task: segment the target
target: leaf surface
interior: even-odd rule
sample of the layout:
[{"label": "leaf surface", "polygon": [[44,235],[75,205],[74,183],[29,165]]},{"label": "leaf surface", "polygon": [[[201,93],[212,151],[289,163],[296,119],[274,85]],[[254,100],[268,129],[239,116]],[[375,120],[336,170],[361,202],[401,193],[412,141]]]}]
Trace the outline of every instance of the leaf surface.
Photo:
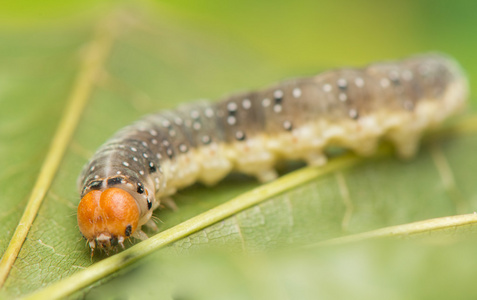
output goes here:
[{"label": "leaf surface", "polygon": [[[5,163],[0,171],[0,221],[4,229],[0,233],[0,249],[3,254],[20,219],[66,105],[79,72],[82,56],[98,25],[113,13],[115,41],[98,78],[84,115],[4,286],[4,292],[12,296],[23,296],[79,273],[104,257],[90,259],[88,250],[77,229],[75,213],[77,203],[76,178],[87,159],[113,132],[144,114],[203,97],[215,99],[231,91],[256,88],[287,77],[311,74],[331,66],[354,65],[431,49],[440,49],[456,56],[471,74],[477,74],[472,41],[460,41],[469,47],[453,47],[455,36],[444,34],[439,43],[426,35],[435,15],[446,14],[452,16],[468,9],[458,2],[449,12],[441,6],[433,7],[429,19],[418,18],[412,11],[424,11],[420,2],[404,2],[398,7],[375,7],[375,13],[370,13],[371,3],[342,10],[335,4],[320,5],[304,2],[297,6],[277,1],[271,14],[268,5],[257,4],[254,11],[247,12],[251,2],[224,7],[212,1],[199,8],[175,2],[170,4],[121,4],[69,21],[17,29],[12,24],[0,30],[0,117],[1,153]],[[178,240],[152,255],[139,258],[139,268],[116,273],[128,264],[118,262],[115,269],[100,276],[99,289],[89,287],[79,292],[93,298],[110,293],[137,295],[188,295],[194,291],[199,299],[235,295],[239,298],[303,298],[307,295],[348,296],[361,291],[367,296],[383,295],[388,291],[380,285],[373,286],[387,265],[391,270],[406,261],[413,262],[414,277],[405,278],[411,269],[399,271],[381,284],[391,286],[396,299],[405,296],[399,286],[413,290],[416,297],[430,295],[424,287],[414,286],[411,279],[427,278],[428,284],[455,277],[472,276],[475,272],[460,268],[465,258],[472,260],[474,226],[449,223],[447,227],[426,229],[408,243],[380,242],[358,246],[348,243],[335,248],[312,247],[305,250],[297,248],[336,238],[435,218],[472,213],[477,207],[477,191],[473,171],[477,166],[473,149],[477,147],[477,130],[439,135],[427,144],[413,161],[401,162],[388,155],[358,161],[354,166],[338,167],[327,174],[300,181],[285,190],[264,196],[250,207],[243,207],[216,223]],[[175,198],[179,211],[160,210],[157,214],[161,231],[188,220],[259,186],[254,180],[240,176],[233,176],[215,187],[194,186],[179,192]],[[469,16],[453,25],[456,31],[477,25]],[[432,268],[432,261],[440,261],[437,269],[451,268],[447,276],[438,278]],[[373,19],[371,23],[353,27],[349,20],[353,17]],[[459,283],[464,293],[473,287],[464,280]],[[360,44],[356,53],[350,54],[348,43]],[[385,44],[377,37],[386,35],[394,37]],[[107,274],[122,275],[106,284]],[[399,30],[394,28],[404,18],[400,11],[408,22]],[[289,249],[278,254],[263,254],[276,249]],[[283,168],[284,174],[297,167],[288,165]],[[330,281],[326,274],[335,276],[334,286]],[[229,255],[245,252],[252,256]],[[141,243],[129,250],[141,249]],[[436,237],[429,245],[428,236]],[[336,288],[340,282],[345,288]]]}]

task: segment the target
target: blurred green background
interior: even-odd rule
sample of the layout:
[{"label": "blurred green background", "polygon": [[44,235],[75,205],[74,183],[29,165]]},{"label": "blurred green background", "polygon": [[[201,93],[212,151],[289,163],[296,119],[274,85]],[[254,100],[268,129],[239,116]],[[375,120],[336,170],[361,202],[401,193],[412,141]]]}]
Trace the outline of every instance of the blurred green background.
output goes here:
[{"label": "blurred green background", "polygon": [[[86,246],[79,236],[74,215],[78,199],[75,182],[81,167],[97,147],[116,130],[146,113],[203,97],[214,99],[236,90],[257,88],[290,77],[311,75],[328,68],[363,65],[373,61],[398,58],[420,52],[437,51],[453,55],[468,73],[472,89],[477,82],[477,1],[471,1],[215,1],[58,1],[0,1],[0,158],[0,222],[4,228],[0,233],[0,254],[6,248],[21,215],[74,81],[82,55],[98,24],[110,17],[120,24],[112,51],[68,152],[5,286],[7,295],[24,295],[55,282],[91,265]],[[357,207],[346,233],[342,231],[342,205],[339,199],[339,188],[334,174],[280,196],[244,212],[224,225],[241,229],[247,245],[238,244],[237,237],[216,226],[185,241],[181,241],[143,261],[142,266],[123,272],[115,279],[87,291],[88,298],[120,298],[229,299],[423,299],[476,298],[473,283],[477,275],[475,229],[458,244],[445,238],[429,243],[395,241],[326,249],[315,249],[263,254],[297,244],[305,244],[338,236],[404,223],[477,210],[477,193],[473,171],[477,165],[473,149],[477,146],[475,135],[464,139],[443,142],[443,150],[454,172],[459,191],[460,206],[448,195],[426,150],[413,163],[405,164],[392,160],[372,163],[343,173]],[[176,199],[180,208],[178,212],[160,211],[161,230],[172,226],[258,185],[253,179],[235,178],[210,189],[199,186],[179,193]],[[211,247],[222,244],[227,248],[240,248],[254,255],[229,255],[228,251],[201,249],[210,242]],[[220,236],[216,240],[202,241],[211,232]],[[292,212],[287,211],[287,200],[293,203]],[[295,219],[293,225],[285,224],[290,217]],[[203,252],[189,256],[197,248]]]},{"label": "blurred green background", "polygon": [[9,28],[60,26],[66,21],[77,20],[86,15],[96,15],[109,11],[111,7],[125,6],[146,8],[158,18],[173,17],[178,22],[243,45],[272,64],[297,70],[308,69],[315,72],[308,66],[320,63],[323,67],[353,64],[362,64],[378,59],[402,57],[416,52],[437,51],[447,52],[459,59],[471,75],[476,71],[474,54],[477,43],[475,37],[477,21],[475,15],[477,4],[470,0],[446,1],[434,1],[430,0],[389,2],[377,1],[250,1],[214,1],[210,0],[198,1],[71,1],[67,2],[47,0],[39,2],[33,1],[2,1],[0,13],[0,23]]}]

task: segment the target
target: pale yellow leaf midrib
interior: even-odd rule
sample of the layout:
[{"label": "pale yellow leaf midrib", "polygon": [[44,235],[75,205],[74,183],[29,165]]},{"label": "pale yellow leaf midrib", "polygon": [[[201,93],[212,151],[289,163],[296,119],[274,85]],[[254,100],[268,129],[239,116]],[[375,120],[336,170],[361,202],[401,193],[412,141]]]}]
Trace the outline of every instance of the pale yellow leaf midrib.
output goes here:
[{"label": "pale yellow leaf midrib", "polygon": [[477,223],[477,214],[467,214],[450,216],[420,221],[399,225],[382,228],[361,233],[335,238],[331,239],[311,245],[306,246],[305,248],[311,248],[321,246],[328,246],[346,244],[355,242],[387,237],[402,236],[406,235],[407,236],[421,233],[441,230],[449,228],[458,227],[475,224]]}]

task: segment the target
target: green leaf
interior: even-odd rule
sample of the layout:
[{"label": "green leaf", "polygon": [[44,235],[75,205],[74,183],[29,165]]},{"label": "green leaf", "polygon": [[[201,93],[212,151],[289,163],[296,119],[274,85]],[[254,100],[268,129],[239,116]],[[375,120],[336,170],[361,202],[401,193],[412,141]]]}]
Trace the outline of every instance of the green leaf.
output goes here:
[{"label": "green leaf", "polygon": [[[448,298],[452,295],[443,283],[455,283],[461,294],[472,298],[474,269],[475,230],[473,212],[477,206],[477,191],[473,171],[477,165],[474,155],[477,139],[474,119],[446,134],[438,134],[428,141],[416,158],[408,162],[399,161],[385,151],[371,159],[344,156],[336,158],[324,169],[305,168],[293,172],[266,186],[242,176],[233,176],[211,189],[197,185],[179,192],[175,198],[179,211],[163,209],[156,213],[161,233],[116,255],[90,258],[87,246],[78,231],[75,216],[77,203],[76,178],[87,159],[113,132],[144,114],[203,97],[214,98],[239,89],[256,88],[287,77],[312,74],[328,67],[363,64],[372,60],[402,56],[411,52],[436,49],[449,52],[460,60],[470,75],[477,74],[474,40],[458,37],[475,26],[477,21],[466,13],[470,9],[460,2],[449,8],[417,2],[376,6],[369,1],[343,8],[336,4],[275,2],[271,4],[246,1],[227,5],[210,0],[198,5],[173,1],[169,4],[123,3],[77,12],[74,17],[52,22],[35,21],[33,25],[5,20],[0,30],[0,153],[4,159],[0,171],[0,250],[3,256],[12,238],[36,183],[48,190],[19,253],[8,273],[3,289],[4,295],[42,297],[41,289],[50,286],[45,296],[68,296],[80,289],[78,296],[98,298],[128,295],[133,297],[222,298],[354,298],[355,294],[367,298]],[[51,152],[60,148],[54,137],[73,121],[68,112],[78,92],[89,102],[71,142],[61,139],[68,147],[51,185],[38,180]],[[100,74],[87,77],[86,86],[78,87],[90,59],[97,58],[90,46],[105,38],[112,41],[112,47],[98,46],[106,55],[89,66]],[[367,241],[372,238],[393,236],[397,230],[413,238]],[[16,6],[1,10],[31,17],[34,7],[24,13]],[[49,18],[73,9],[51,3],[60,9]],[[296,169],[297,165],[286,165],[281,172],[286,173]],[[82,109],[73,109],[73,116],[79,116]],[[58,161],[63,156],[58,152],[52,157]],[[458,32],[457,36],[446,32],[449,28]],[[353,20],[370,20],[356,25]],[[108,282],[111,273],[118,277]]]}]

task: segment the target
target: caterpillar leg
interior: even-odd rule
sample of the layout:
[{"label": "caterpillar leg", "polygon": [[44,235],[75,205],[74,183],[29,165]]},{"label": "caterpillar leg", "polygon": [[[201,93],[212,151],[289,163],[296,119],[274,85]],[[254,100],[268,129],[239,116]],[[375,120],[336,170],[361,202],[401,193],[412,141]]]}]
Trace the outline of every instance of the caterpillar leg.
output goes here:
[{"label": "caterpillar leg", "polygon": [[419,142],[421,138],[422,134],[420,131],[406,131],[397,131],[392,133],[389,137],[390,140],[395,146],[397,154],[401,159],[408,159],[413,157],[416,153],[419,147]]},{"label": "caterpillar leg", "polygon": [[419,145],[420,135],[411,135],[405,139],[405,142],[401,142],[395,143],[396,147],[397,154],[400,158],[405,159],[409,159],[413,157],[416,153],[418,151]]},{"label": "caterpillar leg", "polygon": [[173,198],[169,197],[166,197],[161,199],[161,203],[167,208],[173,211],[177,211],[178,209],[178,208]]},{"label": "caterpillar leg", "polygon": [[276,170],[274,169],[266,169],[264,170],[259,172],[255,174],[256,179],[262,183],[264,183],[272,181],[278,178],[278,174]]},{"label": "caterpillar leg", "polygon": [[232,169],[233,167],[231,163],[228,159],[217,157],[206,157],[202,163],[201,172],[199,176],[199,180],[206,185],[209,186],[215,185],[219,181],[223,179]]},{"label": "caterpillar leg", "polygon": [[154,201],[152,205],[151,210],[153,211],[159,207],[161,203],[161,200],[157,201]]},{"label": "caterpillar leg", "polygon": [[369,138],[361,142],[359,141],[355,142],[355,145],[358,145],[353,147],[352,148],[353,151],[360,156],[369,156],[373,155],[376,151],[378,143],[378,139],[376,138]]},{"label": "caterpillar leg", "polygon": [[233,165],[229,159],[225,157],[225,150],[221,147],[216,144],[212,144],[209,148],[205,148],[198,151],[198,158],[200,162],[201,166],[201,171],[200,169],[198,180],[204,184],[208,186],[214,185],[221,180],[233,169]]},{"label": "caterpillar leg", "polygon": [[309,166],[322,166],[326,164],[328,159],[327,158],[323,153],[319,152],[312,152],[308,154],[307,154],[304,159]]},{"label": "caterpillar leg", "polygon": [[144,240],[148,239],[148,237],[146,233],[145,233],[140,229],[136,230],[132,235],[132,237],[142,240]]},{"label": "caterpillar leg", "polygon": [[150,229],[157,232],[158,230],[158,228],[156,224],[153,220],[152,218],[148,220],[144,225],[148,227]]}]

